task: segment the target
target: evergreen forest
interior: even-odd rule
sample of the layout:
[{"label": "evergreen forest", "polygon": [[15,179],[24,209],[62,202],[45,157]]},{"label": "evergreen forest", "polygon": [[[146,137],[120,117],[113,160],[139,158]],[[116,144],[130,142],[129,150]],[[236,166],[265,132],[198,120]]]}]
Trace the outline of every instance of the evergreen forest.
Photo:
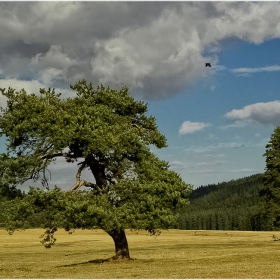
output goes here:
[{"label": "evergreen forest", "polygon": [[263,189],[263,174],[257,174],[250,176],[235,180],[200,187],[194,190],[190,196],[190,205],[181,211],[179,218],[177,227],[180,229],[189,230],[233,230],[256,231],[266,230],[266,226],[262,217],[265,206],[265,198],[259,195],[260,190]]}]

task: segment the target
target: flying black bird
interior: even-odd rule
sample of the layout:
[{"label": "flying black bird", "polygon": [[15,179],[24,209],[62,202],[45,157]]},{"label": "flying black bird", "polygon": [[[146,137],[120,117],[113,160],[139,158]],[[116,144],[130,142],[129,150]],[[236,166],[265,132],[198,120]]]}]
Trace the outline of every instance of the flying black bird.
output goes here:
[{"label": "flying black bird", "polygon": [[211,64],[209,63],[205,63],[205,67],[209,67],[207,66],[211,67]]}]

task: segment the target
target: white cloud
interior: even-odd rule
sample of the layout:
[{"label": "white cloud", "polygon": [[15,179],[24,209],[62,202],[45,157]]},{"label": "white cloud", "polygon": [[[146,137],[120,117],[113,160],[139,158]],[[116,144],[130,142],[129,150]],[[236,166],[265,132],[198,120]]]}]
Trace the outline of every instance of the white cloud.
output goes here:
[{"label": "white cloud", "polygon": [[216,160],[212,158],[211,157],[210,161],[200,161],[196,162],[192,161],[193,162],[175,161],[171,161],[170,164],[171,169],[183,173],[191,174],[202,173],[209,173],[216,172],[214,173],[218,172],[213,170],[222,165],[228,164],[228,162],[226,161]]},{"label": "white cloud", "polygon": [[197,131],[199,131],[205,128],[206,127],[210,126],[212,124],[207,124],[202,122],[198,122],[184,121],[179,130],[179,134],[181,135],[184,134],[188,134],[193,133]]},{"label": "white cloud", "polygon": [[[34,93],[39,92],[39,88],[44,88],[44,85],[40,83],[41,82],[35,80],[29,81],[23,81],[15,79],[0,79],[0,88],[4,88],[8,89],[10,87],[17,90],[18,91],[22,89],[24,89],[29,93]],[[1,94],[0,97],[0,106],[5,107],[6,105],[7,98]]]},{"label": "white cloud", "polygon": [[230,173],[257,173],[258,171],[259,170],[248,168],[242,168],[240,169],[234,169],[225,171],[225,172]]},{"label": "white cloud", "polygon": [[38,81],[36,80],[27,81],[14,79],[0,79],[0,87],[2,88],[6,88],[6,89],[10,87],[15,89],[18,91],[22,89],[24,89],[28,92],[30,93],[34,93],[39,92],[39,88],[44,88],[44,85]]},{"label": "white cloud", "polygon": [[197,170],[192,170],[187,173],[192,174],[203,174],[214,173],[218,173],[217,170],[209,169],[199,169]]},{"label": "white cloud", "polygon": [[222,149],[232,149],[241,148],[246,146],[248,145],[244,142],[229,142],[227,143],[219,143],[215,145],[202,146],[198,147],[193,147],[184,149],[185,152],[190,153],[202,153],[216,151]]},{"label": "white cloud", "polygon": [[280,101],[276,100],[271,102],[264,103],[264,102],[252,104],[246,106],[242,109],[235,109],[225,114],[225,117],[234,121],[233,125],[229,125],[226,127],[241,126],[245,126],[251,124],[257,123],[265,125],[272,125],[276,126],[280,125]]},{"label": "white cloud", "polygon": [[252,74],[248,73],[244,73],[242,74],[238,74],[237,77],[252,77]]},{"label": "white cloud", "polygon": [[[0,79],[0,88],[4,88],[8,89],[10,87],[19,91],[24,88],[26,92],[30,94],[32,93],[39,94],[39,89],[42,88],[48,89],[48,87],[37,80],[25,81],[27,80],[9,79]],[[63,98],[64,97],[69,97],[74,95],[73,91],[69,89],[69,90],[62,88],[57,88],[55,89],[56,93],[62,93]],[[5,106],[6,104],[6,97],[5,97],[1,95],[0,98],[0,106]]]},{"label": "white cloud", "polygon": [[204,157],[209,158],[209,157],[214,158],[220,158],[225,157],[225,154],[204,154]]},{"label": "white cloud", "polygon": [[72,66],[79,64],[75,59],[70,59],[67,54],[63,53],[61,46],[57,45],[52,45],[47,53],[45,54],[40,53],[33,57],[32,59],[32,63],[36,65],[40,65],[41,69],[55,68],[56,69],[67,69]]},{"label": "white cloud", "polygon": [[40,53],[37,54],[31,59],[30,66],[36,68],[36,74],[37,78],[45,84],[51,85],[57,80],[63,81],[67,81],[68,79],[69,70],[74,67],[82,63],[74,59],[69,58],[68,54],[63,52],[62,47],[58,45],[52,45],[47,53],[44,54]]},{"label": "white cloud", "polygon": [[159,97],[163,98],[171,95],[179,89],[183,89],[186,85],[190,84],[206,75],[210,75],[211,72],[207,71],[204,66],[205,59],[215,62],[217,58],[203,58],[202,53],[203,45],[196,29],[186,24],[185,19],[174,10],[171,9],[162,11],[162,16],[152,22],[149,26],[145,26],[133,29],[128,29],[124,31],[120,31],[117,38],[95,43],[96,55],[91,61],[92,73],[93,77],[99,77],[97,81],[107,84],[113,84],[118,86],[127,85],[131,87],[141,96],[148,98]]},{"label": "white cloud", "polygon": [[215,65],[215,70],[218,71],[223,71],[227,70],[227,67],[222,65]]},{"label": "white cloud", "polygon": [[223,173],[255,173],[259,172],[255,169],[249,168],[243,167],[245,168],[235,168],[234,169],[232,165],[229,166],[228,162],[224,161],[225,162],[213,163],[215,164],[207,163],[196,163],[190,164],[184,163],[182,162],[181,164],[171,163],[171,167],[175,170],[182,171],[183,169],[186,174],[204,174],[213,173],[220,174],[221,172],[220,167],[221,169],[220,165],[223,165],[224,168],[222,170]]},{"label": "white cloud", "polygon": [[217,135],[210,133],[206,139],[218,139]]},{"label": "white cloud", "polygon": [[[218,64],[218,53],[223,47],[222,40],[233,37],[253,43],[258,44],[269,38],[280,38],[280,25],[279,20],[280,2],[33,2],[0,2],[0,35],[1,39],[0,54],[1,75],[6,79],[35,79],[48,86],[67,87],[78,79],[84,78],[96,84],[103,83],[112,87],[129,86],[133,94],[146,99],[161,99],[170,97],[188,89],[191,85],[226,68]],[[263,71],[279,71],[279,65],[256,68],[243,68],[233,69],[234,73],[243,75]],[[203,64],[209,61],[213,66],[210,71]]]},{"label": "white cloud", "polygon": [[248,77],[249,73],[266,72],[271,72],[280,71],[280,66],[278,65],[274,65],[272,66],[268,66],[256,68],[236,68],[231,70],[232,72],[237,73],[244,73],[243,76],[247,75]]},{"label": "white cloud", "polygon": [[230,128],[239,128],[248,126],[251,122],[249,121],[246,122],[242,120],[243,121],[237,120],[235,121],[233,122],[235,123],[227,124],[228,125],[223,125],[219,126],[219,129],[223,129],[222,130]]}]

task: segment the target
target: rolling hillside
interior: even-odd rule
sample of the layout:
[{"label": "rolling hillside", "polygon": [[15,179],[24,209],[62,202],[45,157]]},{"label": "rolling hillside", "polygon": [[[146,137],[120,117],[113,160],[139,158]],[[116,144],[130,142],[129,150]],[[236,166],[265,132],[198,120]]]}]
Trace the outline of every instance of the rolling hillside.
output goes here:
[{"label": "rolling hillside", "polygon": [[202,186],[194,190],[190,197],[190,206],[181,212],[178,222],[178,229],[209,230],[264,230],[264,225],[262,224],[261,213],[264,206],[264,199],[259,197],[259,191],[263,188],[262,179],[262,174],[258,174],[236,180],[206,186]]}]

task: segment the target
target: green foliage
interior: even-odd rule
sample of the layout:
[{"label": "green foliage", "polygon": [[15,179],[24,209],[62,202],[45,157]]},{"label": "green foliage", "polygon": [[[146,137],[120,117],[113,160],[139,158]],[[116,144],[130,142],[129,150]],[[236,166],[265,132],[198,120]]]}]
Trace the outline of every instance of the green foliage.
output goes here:
[{"label": "green foliage", "polygon": [[[30,188],[29,193],[22,198],[18,198],[5,204],[6,214],[6,227],[11,232],[18,228],[26,228],[34,226],[34,220],[40,221],[40,226],[47,229],[51,229],[57,227],[62,227],[68,231],[78,228],[89,229],[100,228],[108,232],[114,229],[132,228],[137,230],[141,229],[145,229],[152,233],[156,233],[158,228],[167,228],[174,225],[177,217],[175,211],[176,207],[186,205],[189,191],[176,173],[168,170],[166,165],[161,169],[157,164],[158,158],[154,157],[146,160],[149,161],[149,169],[143,170],[142,177],[135,179],[127,179],[110,186],[110,191],[98,195],[93,191],[65,192],[56,187],[52,191],[48,188],[43,189],[37,188]],[[145,176],[150,177],[149,181],[144,180]]]},{"label": "green foliage", "polygon": [[249,230],[247,231],[262,230],[266,229],[263,221],[262,210],[263,212],[265,200],[259,196],[259,192],[263,187],[262,179],[264,175],[260,174],[256,174],[251,176],[236,180],[206,186],[202,186],[194,190],[190,196],[190,206],[186,209],[182,210],[181,214],[178,220],[178,227],[181,229],[208,230]]},{"label": "green foliage", "polygon": [[17,189],[16,186],[7,184],[8,183],[0,183],[0,227],[3,227],[4,223],[4,210],[5,212],[4,202],[14,199],[17,197],[21,197],[25,194],[20,191],[22,190]]},{"label": "green foliage", "polygon": [[44,234],[40,236],[40,238],[44,238],[40,241],[44,246],[44,247],[48,249],[49,247],[50,249],[52,245],[55,245],[56,239],[54,236],[54,234],[57,230],[56,226],[55,228],[47,229]]},{"label": "green foliage", "polygon": [[266,146],[266,151],[264,155],[266,158],[266,167],[264,175],[264,187],[260,194],[261,196],[265,197],[266,201],[266,205],[265,209],[264,214],[267,224],[267,230],[280,230],[280,125],[274,131],[271,137],[269,142]]},{"label": "green foliage", "polygon": [[60,94],[55,94],[54,90],[40,90],[40,95],[28,94],[23,90],[17,92],[13,89],[1,89],[3,95],[8,98],[7,108],[1,108],[2,114],[0,120],[1,136],[5,135],[7,139],[7,154],[2,154],[0,160],[2,172],[4,180],[22,183],[28,178],[35,180],[42,178],[42,183],[46,184],[46,176],[47,166],[58,156],[63,156],[62,152],[64,148],[68,148],[65,158],[67,162],[73,162],[80,158],[87,158],[92,157],[91,161],[103,162],[116,177],[117,171],[113,169],[116,162],[119,173],[121,164],[126,168],[127,160],[132,161],[140,160],[149,152],[147,146],[153,144],[159,148],[166,147],[166,139],[158,131],[155,122],[155,117],[146,117],[147,104],[135,100],[129,95],[127,87],[117,91],[101,86],[95,89],[84,80],[71,87],[76,93],[77,97],[64,100],[60,98]]},{"label": "green foliage", "polygon": [[[130,96],[126,87],[118,91],[100,86],[95,89],[92,84],[82,80],[70,88],[76,92],[75,98],[62,99],[54,90],[41,89],[39,95],[28,94],[23,90],[17,92],[13,89],[1,89],[3,95],[8,98],[7,107],[1,109],[0,125],[1,135],[5,135],[7,140],[7,152],[0,157],[0,174],[5,182],[20,184],[29,179],[40,180],[45,187],[44,189],[32,188],[26,196],[6,203],[6,226],[9,231],[34,225],[40,222],[40,226],[47,229],[43,242],[47,248],[54,244],[53,234],[56,227],[62,227],[69,231],[76,228],[100,228],[108,232],[127,228],[148,230],[151,234],[158,233],[157,229],[170,227],[176,222],[176,209],[187,205],[192,186],[184,183],[178,174],[169,170],[169,165],[151,153],[149,146],[153,145],[159,148],[166,147],[166,138],[158,131],[154,117],[147,115],[147,104],[135,100]],[[63,157],[67,163],[77,163],[76,183],[72,188],[72,192],[64,192],[56,187],[52,190],[47,187],[48,177],[48,166],[59,157]],[[87,182],[81,178],[81,172],[86,168],[90,169],[96,182]],[[83,185],[90,188],[90,191],[76,191]]]},{"label": "green foliage", "polygon": [[16,186],[7,184],[8,183],[0,183],[0,201],[3,200],[9,200],[13,199],[17,197],[22,197],[24,194],[21,190],[16,188]]}]

